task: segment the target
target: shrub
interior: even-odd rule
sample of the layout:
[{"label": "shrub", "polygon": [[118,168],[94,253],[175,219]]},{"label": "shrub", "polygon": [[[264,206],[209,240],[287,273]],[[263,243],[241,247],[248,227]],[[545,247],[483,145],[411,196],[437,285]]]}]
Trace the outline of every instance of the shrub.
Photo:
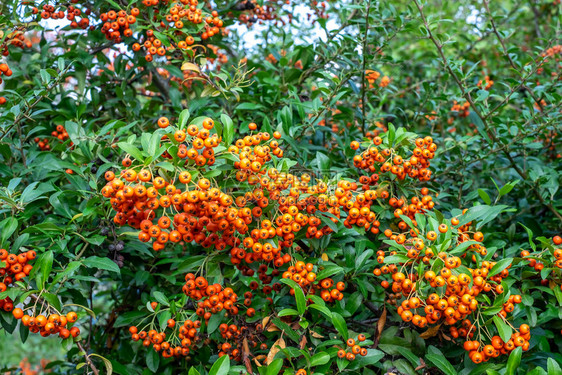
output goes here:
[{"label": "shrub", "polygon": [[48,372],[60,374],[316,374],[562,374],[562,244],[560,47],[556,25],[561,15],[559,2],[433,2],[318,1],[74,0],[69,2],[29,1],[0,4],[0,223],[0,372],[8,374]]}]

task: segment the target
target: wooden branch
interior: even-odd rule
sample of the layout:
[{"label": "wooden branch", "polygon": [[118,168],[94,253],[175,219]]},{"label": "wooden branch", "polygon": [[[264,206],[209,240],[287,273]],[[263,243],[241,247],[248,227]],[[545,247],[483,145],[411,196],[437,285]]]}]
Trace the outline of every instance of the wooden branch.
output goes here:
[{"label": "wooden branch", "polygon": [[[414,0],[414,2],[419,11],[420,15],[428,34],[428,37],[433,43],[437,49],[445,68],[453,78],[461,91],[463,97],[467,100],[475,114],[479,117],[483,124],[487,133],[494,144],[501,144],[500,140],[498,139],[494,130],[490,126],[487,121],[487,119],[476,106],[469,92],[467,92],[461,81],[449,65],[448,61],[443,52],[443,46],[434,36],[429,26],[421,5],[418,0]],[[546,207],[562,222],[562,216],[555,208],[552,204],[545,201],[537,187],[533,184],[531,188],[533,192],[541,204]],[[510,165],[522,179],[526,181],[528,177],[527,173],[519,167],[510,153],[508,149],[502,149],[501,151],[509,161]]]}]

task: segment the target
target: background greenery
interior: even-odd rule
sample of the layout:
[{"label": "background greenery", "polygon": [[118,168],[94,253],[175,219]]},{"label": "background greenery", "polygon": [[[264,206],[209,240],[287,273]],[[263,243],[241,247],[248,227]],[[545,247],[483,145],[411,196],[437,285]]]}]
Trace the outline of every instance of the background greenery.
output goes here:
[{"label": "background greenery", "polygon": [[[562,167],[560,51],[545,59],[545,51],[560,44],[560,5],[555,1],[367,1],[256,1],[270,6],[277,19],[246,25],[240,22],[239,1],[210,1],[205,4],[216,10],[230,32],[205,40],[219,49],[146,63],[143,54],[132,52],[131,45],[153,24],[146,17],[122,44],[107,43],[99,29],[98,13],[116,9],[144,8],[140,1],[85,0],[74,5],[91,11],[92,31],[71,30],[64,20],[40,21],[31,8],[49,3],[65,9],[65,3],[8,1],[0,5],[2,38],[20,26],[33,45],[29,48],[9,47],[8,63],[14,74],[4,79],[1,93],[8,100],[0,109],[0,213],[3,247],[14,250],[23,247],[56,254],[49,281],[75,261],[80,265],[52,290],[62,302],[83,305],[94,313],[79,310],[85,348],[110,360],[116,373],[173,373],[196,366],[203,374],[217,358],[202,350],[191,362],[162,360],[150,350],[143,350],[131,341],[126,327],[133,322],[128,313],[141,309],[159,290],[171,300],[180,297],[184,274],[200,266],[192,259],[201,249],[176,246],[159,253],[137,240],[131,228],[113,228],[110,204],[100,195],[105,170],[116,170],[125,154],[115,144],[155,130],[158,117],[176,118],[186,108],[192,117],[209,116],[218,121],[223,113],[232,118],[237,138],[249,134],[249,124],[254,121],[262,131],[281,130],[285,157],[293,168],[333,179],[337,174],[356,179],[361,173],[352,167],[350,142],[390,127],[433,137],[438,146],[429,183],[409,183],[408,190],[429,186],[442,212],[482,205],[493,207],[485,214],[486,245],[494,259],[515,258],[508,285],[528,299],[513,312],[516,324],[526,322],[532,326],[531,350],[523,354],[520,367],[506,369],[506,356],[478,366],[471,363],[461,347],[438,334],[424,341],[418,330],[401,321],[392,306],[385,307],[385,293],[371,273],[377,262],[373,255],[362,265],[348,262],[367,248],[376,251],[383,245],[378,235],[341,229],[324,241],[302,240],[313,249],[305,258],[322,267],[322,254],[344,270],[342,280],[365,284],[365,291],[346,292],[345,301],[336,307],[348,323],[361,322],[353,330],[375,336],[381,313],[388,310],[378,346],[370,360],[345,369],[348,373],[437,373],[479,374],[484,373],[558,373],[550,358],[562,366],[562,303],[554,294],[561,281],[559,268],[529,276],[519,258],[521,249],[530,249],[532,238],[555,236],[562,227]],[[42,357],[51,360],[54,373],[82,373],[90,369],[75,366],[84,359],[72,342],[31,337],[21,346],[16,332],[12,338],[12,316],[1,312],[0,369],[7,371],[25,356],[35,363]],[[122,267],[92,262],[93,257],[118,260],[108,245],[124,240]],[[391,79],[387,87],[369,86],[365,70],[374,70]],[[234,277],[226,255],[213,261],[218,265],[211,276]],[[64,125],[71,139],[61,143],[49,135],[58,124]],[[295,303],[285,292],[276,298],[276,312]],[[335,353],[328,352],[333,359],[316,373],[337,373]],[[322,314],[315,313],[308,318],[322,332],[332,332],[322,327]],[[461,104],[469,100],[468,117],[452,109],[455,101]],[[452,369],[427,359],[437,353],[452,363]],[[48,137],[51,151],[41,151],[33,140]],[[495,82],[489,90],[482,90],[477,84],[487,76]],[[378,211],[379,221],[394,219],[390,208]],[[309,346],[322,353],[321,340],[309,336]],[[296,369],[306,363],[303,356],[288,361]],[[185,76],[201,69],[200,79],[183,81]],[[267,342],[274,343],[279,334],[269,333]],[[92,358],[103,372],[105,362]],[[109,235],[100,234],[104,227],[112,227]],[[251,279],[238,279],[243,288]]]}]

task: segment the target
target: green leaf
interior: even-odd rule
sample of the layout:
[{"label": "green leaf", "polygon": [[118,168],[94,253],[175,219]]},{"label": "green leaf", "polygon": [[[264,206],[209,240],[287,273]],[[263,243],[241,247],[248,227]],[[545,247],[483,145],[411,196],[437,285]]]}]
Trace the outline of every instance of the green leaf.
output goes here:
[{"label": "green leaf", "polygon": [[499,195],[500,197],[505,195],[509,193],[519,182],[519,180],[515,180],[515,181],[510,182],[503,186],[499,191]]},{"label": "green leaf", "polygon": [[188,375],[200,375],[200,373],[195,367],[191,367],[188,373]]},{"label": "green leaf", "polygon": [[92,256],[83,260],[84,265],[90,268],[96,268],[109,271],[119,273],[120,275],[120,270],[116,263],[108,258],[104,258],[96,256]]},{"label": "green leaf", "polygon": [[489,278],[498,274],[508,267],[513,261],[513,258],[504,258],[499,261],[493,266],[488,275],[488,279]]},{"label": "green leaf", "polygon": [[[521,361],[522,349],[522,347],[516,347],[516,349],[511,352],[508,359],[506,366],[506,370],[505,375],[515,375],[517,372],[517,370]],[[505,340],[503,341],[507,341],[509,340]]]},{"label": "green leaf", "polygon": [[125,142],[120,142],[118,143],[117,144],[119,148],[120,148],[128,154],[135,159],[141,162],[144,162],[144,158],[140,150],[135,146],[129,143]]},{"label": "green leaf", "polygon": [[180,114],[179,116],[178,123],[178,127],[181,129],[186,125],[190,115],[190,113],[188,109],[184,109]]},{"label": "green leaf", "polygon": [[329,308],[328,308],[325,306],[317,304],[313,304],[308,307],[318,311],[325,315],[327,318],[331,320],[332,318],[332,313]]},{"label": "green leaf", "polygon": [[435,354],[426,354],[425,358],[445,374],[448,375],[457,375],[457,373],[453,366],[451,364],[444,356]]},{"label": "green leaf", "polygon": [[296,310],[288,308],[282,310],[277,314],[279,317],[288,316],[292,316],[299,315],[299,312]]},{"label": "green leaf", "polygon": [[399,354],[406,358],[412,365],[417,367],[419,364],[419,358],[409,349],[399,345],[389,344],[379,344],[378,348],[386,353],[391,355],[395,355]]},{"label": "green leaf", "polygon": [[512,331],[511,327],[508,326],[500,317],[496,315],[497,316],[493,316],[493,321],[496,326],[499,335],[501,339],[505,342],[509,341],[511,337]]},{"label": "green leaf", "polygon": [[152,295],[156,301],[163,305],[168,306],[170,305],[169,302],[168,298],[161,292],[157,291],[153,291]]},{"label": "green leaf", "polygon": [[347,340],[349,336],[348,331],[348,329],[345,320],[340,314],[336,312],[332,312],[332,324],[345,340]]},{"label": "green leaf", "polygon": [[266,369],[265,375],[278,375],[283,365],[283,359],[281,358],[277,358],[279,359],[276,359],[267,366],[267,371]]},{"label": "green leaf", "polygon": [[227,375],[230,369],[230,360],[228,355],[225,355],[221,357],[214,363],[209,372],[209,375]]},{"label": "green leaf", "polygon": [[484,202],[485,204],[490,205],[492,201],[488,194],[482,189],[478,189],[477,191],[480,197]]},{"label": "green leaf", "polygon": [[207,326],[207,334],[211,334],[216,331],[216,330],[219,326],[223,318],[224,317],[220,314],[213,314],[209,320],[209,322]]},{"label": "green leaf", "polygon": [[234,125],[232,119],[227,115],[222,113],[221,118],[221,122],[223,125],[223,138],[225,145],[229,146],[232,142],[234,138]]},{"label": "green leaf", "polygon": [[496,218],[499,214],[505,211],[508,206],[502,205],[493,206],[485,205],[480,205],[468,209],[467,213],[460,217],[460,225],[463,225],[476,219],[477,223],[476,227],[479,228]]},{"label": "green leaf", "polygon": [[335,265],[327,265],[324,269],[317,273],[317,280],[322,280],[326,278],[330,277],[339,273],[343,273],[344,269],[342,267]]},{"label": "green leaf", "polygon": [[371,249],[367,249],[356,258],[355,264],[355,268],[356,270],[360,270],[364,264],[367,259],[371,257],[374,253],[375,252]]},{"label": "green leaf", "polygon": [[310,366],[313,366],[311,367],[322,365],[328,363],[330,360],[330,355],[324,352],[321,352],[316,354],[311,358],[310,362]]},{"label": "green leaf", "polygon": [[452,255],[462,253],[469,247],[469,246],[480,243],[477,241],[465,241],[450,251],[451,256]]},{"label": "green leaf", "polygon": [[42,255],[39,261],[38,261],[33,269],[35,270],[37,267],[37,279],[36,277],[38,287],[42,289],[44,288],[46,280],[47,280],[50,273],[52,269],[53,259],[53,251],[49,251],[42,254]]},{"label": "green leaf", "polygon": [[45,292],[41,294],[41,297],[45,299],[48,303],[56,309],[56,310],[61,311],[62,309],[61,303],[58,297],[51,293]]},{"label": "green leaf", "polygon": [[558,375],[562,374],[562,370],[558,362],[552,358],[548,358],[547,363],[547,374],[550,375]]},{"label": "green leaf", "polygon": [[158,369],[160,362],[160,357],[159,353],[152,349],[151,348],[148,352],[146,356],[146,362],[148,369],[155,373]]},{"label": "green leaf", "polygon": [[295,296],[296,300],[297,310],[301,316],[304,314],[306,309],[306,302],[303,290],[302,289],[294,280],[288,279],[281,279],[281,282],[285,284],[290,286],[294,291]]},{"label": "green leaf", "polygon": [[15,218],[11,217],[9,217],[0,222],[1,234],[1,238],[0,245],[3,245],[8,238],[14,233],[17,228],[18,224],[18,222]]},{"label": "green leaf", "polygon": [[59,281],[61,280],[66,276],[70,275],[79,268],[82,264],[81,262],[77,261],[71,261],[62,272],[58,272],[49,286],[49,289],[53,286]]}]

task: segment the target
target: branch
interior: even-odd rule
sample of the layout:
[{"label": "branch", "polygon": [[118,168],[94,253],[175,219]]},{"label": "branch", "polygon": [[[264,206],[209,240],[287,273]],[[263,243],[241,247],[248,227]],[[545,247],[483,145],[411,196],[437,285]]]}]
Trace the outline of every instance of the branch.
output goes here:
[{"label": "branch", "polygon": [[30,119],[30,115],[33,108],[46,97],[47,97],[52,89],[59,84],[64,74],[68,71],[69,67],[67,67],[64,71],[60,72],[59,76],[45,88],[45,92],[36,98],[32,103],[28,105],[25,111],[20,113],[14,120],[13,124],[8,127],[4,131],[3,129],[0,137],[0,141],[16,126],[18,126],[21,121],[25,118]]},{"label": "branch", "polygon": [[[462,95],[469,103],[473,111],[480,119],[491,139],[496,144],[501,144],[495,133],[488,123],[486,117],[482,115],[482,114],[475,104],[469,92],[468,93],[460,80],[449,65],[448,61],[443,52],[442,44],[435,38],[430,28],[426,18],[423,12],[423,8],[420,4],[418,0],[413,0],[419,11],[420,15],[428,34],[428,37],[436,47],[446,69],[453,78],[461,91]],[[531,188],[534,193],[541,204],[546,207],[562,222],[562,215],[556,210],[552,204],[545,201],[537,187],[533,184]],[[527,173],[518,166],[513,157],[507,149],[501,149],[502,152],[509,161],[511,167],[526,181],[528,177]]]},{"label": "branch", "polygon": [[90,55],[94,55],[101,51],[102,51],[107,48],[111,47],[116,43],[112,42],[108,42],[110,43],[103,44],[99,46],[92,48],[89,52]]},{"label": "branch", "polygon": [[96,375],[99,375],[99,371],[93,363],[90,358],[86,351],[83,347],[81,343],[79,341],[75,342],[82,353],[83,351],[86,362],[86,364],[91,368],[92,372]]},{"label": "branch", "polygon": [[534,21],[535,32],[538,38],[542,38],[542,35],[540,30],[539,21],[541,15],[535,5],[536,5],[534,1],[533,0],[529,0],[530,5],[532,12],[533,10],[534,17],[533,21]]},{"label": "branch", "polygon": [[371,5],[371,0],[369,0],[367,7],[365,19],[365,34],[363,42],[362,51],[362,83],[361,92],[362,100],[361,98],[362,110],[362,132],[364,137],[366,133],[366,106],[365,102],[366,96],[366,89],[365,85],[366,73],[365,74],[366,67],[366,63],[367,55],[369,24],[370,17],[369,17]]},{"label": "branch", "polygon": [[[491,24],[493,31],[502,47],[504,55],[513,69],[520,73],[520,69],[515,63],[509,54],[504,41],[501,36],[497,29],[494,19],[491,12],[489,8],[489,0],[484,0],[484,6],[486,10],[489,15]],[[535,95],[533,91],[525,84],[526,80],[535,72],[533,71],[524,78],[519,86],[524,88],[530,94],[533,99],[539,106],[542,109],[539,98]],[[491,111],[485,116],[487,117],[503,104],[511,96],[514,91],[510,93],[506,99]]]},{"label": "branch", "polygon": [[169,94],[169,90],[170,88],[168,83],[165,79],[161,77],[157,70],[153,66],[149,69],[152,74],[153,82],[160,92],[166,101],[170,98]]}]

